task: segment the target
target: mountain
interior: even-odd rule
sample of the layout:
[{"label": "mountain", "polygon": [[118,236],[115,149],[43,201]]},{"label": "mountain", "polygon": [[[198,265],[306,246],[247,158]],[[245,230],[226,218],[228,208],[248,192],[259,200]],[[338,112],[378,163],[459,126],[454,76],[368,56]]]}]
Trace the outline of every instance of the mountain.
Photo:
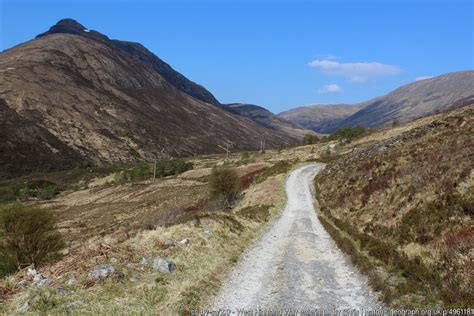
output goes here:
[{"label": "mountain", "polygon": [[292,137],[296,140],[303,137],[307,134],[317,134],[310,130],[302,127],[278,116],[277,116],[263,107],[257,105],[238,103],[233,103],[231,104],[222,104],[222,107],[226,110],[237,115],[248,118],[260,125],[273,130],[279,135]]},{"label": "mountain", "polygon": [[[140,44],[109,39],[103,34],[86,28],[74,20],[68,19],[61,21],[34,39],[0,53],[0,106],[2,113],[8,113],[2,120],[1,138],[9,142],[0,144],[0,161],[5,162],[1,176],[9,176],[40,169],[44,165],[56,169],[76,164],[106,164],[120,162],[133,162],[209,153],[222,152],[218,146],[228,142],[233,143],[233,150],[247,150],[258,149],[261,139],[265,137],[268,148],[293,142],[293,138],[260,126],[250,119],[224,111],[209,91],[181,75]],[[7,126],[28,126],[24,130],[17,128],[8,131]],[[25,157],[17,161],[14,157]]]},{"label": "mountain", "polygon": [[395,121],[406,122],[454,107],[458,107],[469,102],[466,101],[474,98],[474,71],[463,71],[443,75],[429,79],[417,81],[401,87],[384,96],[367,101],[367,106],[342,121],[338,126],[350,126],[361,125],[367,127],[374,127],[383,125]]},{"label": "mountain", "polygon": [[359,105],[337,104],[325,104],[323,105],[311,105],[298,107],[278,114],[279,117],[305,128],[322,133],[330,133],[337,129],[338,124],[346,118],[363,108],[363,104]]},{"label": "mountain", "polygon": [[[461,71],[414,82],[401,87],[384,96],[379,97],[348,107],[337,105],[301,107],[279,114],[279,116],[307,128],[321,132],[332,132],[338,128],[359,125],[371,128],[391,123],[395,121],[406,122],[438,112],[468,104],[474,99],[474,71]],[[328,121],[319,119],[329,110],[329,118],[334,112],[341,115],[335,119]]]}]

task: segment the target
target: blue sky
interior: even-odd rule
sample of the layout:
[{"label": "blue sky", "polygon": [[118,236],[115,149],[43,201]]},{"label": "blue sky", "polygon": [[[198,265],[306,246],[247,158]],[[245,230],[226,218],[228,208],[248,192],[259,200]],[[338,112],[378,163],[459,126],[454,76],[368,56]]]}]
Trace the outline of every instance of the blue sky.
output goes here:
[{"label": "blue sky", "polygon": [[440,75],[448,72],[473,69],[473,1],[454,0],[344,1],[288,1],[279,0],[235,1],[229,0],[215,1],[106,1],[46,1],[0,0],[0,51],[33,38],[63,18],[74,18],[88,28],[97,30],[112,38],[140,42],[187,77],[205,86],[222,102],[247,102],[265,106],[274,112],[279,112],[298,105],[322,103],[354,103],[384,94],[419,77]]}]

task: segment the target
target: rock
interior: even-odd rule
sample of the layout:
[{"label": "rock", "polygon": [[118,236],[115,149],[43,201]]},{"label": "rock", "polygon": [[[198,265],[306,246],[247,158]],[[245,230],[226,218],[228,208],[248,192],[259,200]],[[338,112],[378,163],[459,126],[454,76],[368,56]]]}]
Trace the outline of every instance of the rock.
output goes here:
[{"label": "rock", "polygon": [[138,277],[136,276],[132,276],[130,279],[131,282],[134,283],[138,283],[140,281]]},{"label": "rock", "polygon": [[165,248],[169,248],[174,247],[176,246],[176,242],[172,240],[167,240],[164,245],[165,245]]},{"label": "rock", "polygon": [[75,277],[74,276],[70,276],[67,282],[67,285],[74,285],[77,281]]},{"label": "rock", "polygon": [[209,229],[205,229],[204,232],[205,235],[210,236],[213,234],[213,231]]},{"label": "rock", "polygon": [[140,263],[140,264],[145,266],[150,264],[150,263],[149,259],[148,259],[144,257],[143,257]]},{"label": "rock", "polygon": [[41,281],[44,277],[44,276],[40,274],[36,274],[33,278],[33,282],[36,283]]},{"label": "rock", "polygon": [[185,246],[189,244],[189,239],[184,239],[180,241],[179,244]]},{"label": "rock", "polygon": [[40,288],[46,286],[50,284],[50,279],[45,277],[36,283],[36,287]]},{"label": "rock", "polygon": [[118,263],[118,259],[116,258],[111,258],[110,261],[112,264],[117,264]]},{"label": "rock", "polygon": [[93,279],[100,279],[109,277],[113,276],[119,272],[112,266],[107,264],[101,264],[94,267],[94,269],[89,273],[89,277]]},{"label": "rock", "polygon": [[28,286],[29,282],[27,279],[21,279],[16,285],[17,287],[22,286]]},{"label": "rock", "polygon": [[77,300],[73,302],[72,302],[67,305],[66,306],[67,309],[73,309],[81,306],[85,304],[86,303],[82,300]]},{"label": "rock", "polygon": [[38,273],[36,269],[32,268],[29,268],[27,271],[26,275],[31,277],[35,277]]},{"label": "rock", "polygon": [[58,290],[57,291],[58,295],[62,296],[66,296],[69,295],[70,291],[67,289],[61,287],[56,289]]},{"label": "rock", "polygon": [[17,309],[18,312],[26,312],[29,308],[29,302],[25,302],[25,303],[20,305]]},{"label": "rock", "polygon": [[170,261],[164,259],[159,256],[158,256],[154,258],[153,264],[153,268],[160,270],[161,272],[168,273],[172,273],[176,268],[176,266],[174,262]]}]

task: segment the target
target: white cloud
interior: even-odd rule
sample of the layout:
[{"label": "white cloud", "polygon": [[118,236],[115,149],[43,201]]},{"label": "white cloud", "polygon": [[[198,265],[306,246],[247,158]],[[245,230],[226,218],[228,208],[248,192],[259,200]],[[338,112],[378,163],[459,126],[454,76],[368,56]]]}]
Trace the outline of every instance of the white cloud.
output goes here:
[{"label": "white cloud", "polygon": [[318,90],[320,94],[321,93],[342,93],[343,91],[343,90],[339,85],[335,84],[324,85],[321,89]]},{"label": "white cloud", "polygon": [[309,62],[308,66],[320,69],[325,74],[344,77],[349,79],[350,82],[362,83],[378,77],[397,74],[401,72],[400,68],[396,66],[384,64],[376,62],[366,62],[348,63],[344,63],[328,59],[318,60],[320,59]]},{"label": "white cloud", "polygon": [[416,77],[415,80],[416,81],[424,80],[426,79],[430,79],[434,77],[432,76],[418,76],[420,77]]}]

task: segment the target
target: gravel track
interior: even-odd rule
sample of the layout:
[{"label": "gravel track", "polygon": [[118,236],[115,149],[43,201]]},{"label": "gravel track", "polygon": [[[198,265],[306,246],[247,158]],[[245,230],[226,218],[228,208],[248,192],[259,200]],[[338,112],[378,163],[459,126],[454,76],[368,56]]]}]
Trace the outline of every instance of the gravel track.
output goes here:
[{"label": "gravel track", "polygon": [[268,229],[245,254],[231,275],[224,283],[214,301],[213,310],[221,309],[232,310],[235,315],[239,309],[288,309],[299,310],[322,309],[329,311],[345,309],[372,310],[383,308],[369,288],[366,278],[360,275],[347,257],[342,253],[317,219],[314,207],[317,203],[313,198],[311,190],[314,177],[325,165],[317,164],[302,167],[292,172],[286,181],[287,204],[279,219],[275,220]]}]

